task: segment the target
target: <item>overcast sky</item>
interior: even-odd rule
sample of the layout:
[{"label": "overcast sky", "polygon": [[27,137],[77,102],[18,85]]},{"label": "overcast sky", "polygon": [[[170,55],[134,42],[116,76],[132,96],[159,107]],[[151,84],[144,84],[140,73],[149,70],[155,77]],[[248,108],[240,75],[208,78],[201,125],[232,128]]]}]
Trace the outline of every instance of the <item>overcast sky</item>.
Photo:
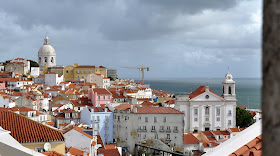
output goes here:
[{"label": "overcast sky", "polygon": [[0,49],[1,61],[18,57],[22,57],[37,61],[38,50],[43,44],[43,40],[47,32],[51,44],[57,52],[57,65],[72,65],[76,63],[87,65],[101,65],[118,70],[119,78],[141,78],[140,72],[134,69],[119,68],[123,66],[139,66],[144,65],[150,67],[150,71],[145,73],[147,79],[163,78],[194,77],[221,78],[226,74],[228,66],[234,77],[261,77],[261,48],[262,0],[95,0],[82,1],[70,0],[50,0],[46,1],[30,0],[0,1]]}]

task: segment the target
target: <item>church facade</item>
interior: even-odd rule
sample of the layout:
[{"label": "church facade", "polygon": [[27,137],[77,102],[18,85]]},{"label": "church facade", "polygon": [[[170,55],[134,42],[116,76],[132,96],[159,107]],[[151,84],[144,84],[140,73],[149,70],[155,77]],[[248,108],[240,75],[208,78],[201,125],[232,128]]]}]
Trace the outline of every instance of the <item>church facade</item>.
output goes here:
[{"label": "church facade", "polygon": [[232,78],[232,75],[228,72],[225,76],[225,78],[222,84],[223,91],[221,96],[215,93],[207,86],[201,86],[189,95],[177,95],[175,99],[175,109],[182,111],[185,115],[184,116],[184,132],[196,132],[214,130],[224,130],[230,128],[236,127],[236,105],[235,82]]}]

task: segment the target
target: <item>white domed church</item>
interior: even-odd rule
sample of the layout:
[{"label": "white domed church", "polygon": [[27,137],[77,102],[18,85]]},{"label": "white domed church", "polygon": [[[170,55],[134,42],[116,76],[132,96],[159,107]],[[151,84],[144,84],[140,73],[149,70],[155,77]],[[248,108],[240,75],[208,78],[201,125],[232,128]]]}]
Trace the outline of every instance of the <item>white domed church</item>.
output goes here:
[{"label": "white domed church", "polygon": [[51,67],[56,66],[56,53],[54,49],[50,44],[50,40],[47,36],[46,38],[45,36],[44,43],[41,47],[38,52],[38,61],[40,68],[47,67]]}]

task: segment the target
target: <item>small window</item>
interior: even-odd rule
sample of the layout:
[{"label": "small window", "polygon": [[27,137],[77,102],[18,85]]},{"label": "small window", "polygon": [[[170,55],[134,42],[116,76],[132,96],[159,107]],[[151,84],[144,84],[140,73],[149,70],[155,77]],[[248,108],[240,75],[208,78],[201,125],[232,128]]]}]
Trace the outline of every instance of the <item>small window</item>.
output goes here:
[{"label": "small window", "polygon": [[198,120],[198,118],[194,118],[194,122],[197,122]]},{"label": "small window", "polygon": [[154,122],[157,122],[157,117],[154,117]]},{"label": "small window", "polygon": [[54,59],[55,58],[51,57],[51,61],[53,64],[54,60]]},{"label": "small window", "polygon": [[103,96],[104,101],[105,100],[105,96]]},{"label": "small window", "polygon": [[220,117],[217,117],[217,121],[220,121]]},{"label": "small window", "polygon": [[207,107],[209,106],[205,107],[205,115],[209,115],[209,107]]},{"label": "small window", "polygon": [[138,120],[141,120],[141,117],[139,115]]},{"label": "small window", "polygon": [[98,100],[100,100],[100,96],[98,96]]},{"label": "small window", "polygon": [[148,117],[145,117],[145,122],[148,122]]},{"label": "small window", "polygon": [[220,116],[220,108],[217,108],[216,111],[217,116]]},{"label": "small window", "polygon": [[45,61],[47,64],[47,57],[45,57]]},{"label": "small window", "polygon": [[66,73],[69,73],[68,69],[67,71],[66,69]]},{"label": "small window", "polygon": [[166,117],[163,117],[163,122],[166,122]]},{"label": "small window", "polygon": [[194,115],[198,115],[198,109],[196,107],[194,110]]}]

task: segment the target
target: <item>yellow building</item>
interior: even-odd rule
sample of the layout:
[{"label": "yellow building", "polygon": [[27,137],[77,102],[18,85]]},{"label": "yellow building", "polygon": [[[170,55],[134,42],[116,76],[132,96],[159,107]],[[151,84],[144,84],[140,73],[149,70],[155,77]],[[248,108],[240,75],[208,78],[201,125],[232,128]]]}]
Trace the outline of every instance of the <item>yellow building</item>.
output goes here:
[{"label": "yellow building", "polygon": [[50,144],[50,151],[55,151],[61,154],[65,155],[65,139],[62,133],[59,131],[27,118],[27,117],[18,114],[13,112],[7,111],[0,111],[0,126],[4,129],[10,131],[11,131],[11,136],[15,139],[21,144],[25,147],[38,152],[43,152],[45,143],[46,144]]},{"label": "yellow building", "polygon": [[72,66],[70,65],[64,68],[64,77],[65,81],[68,81],[81,80],[85,79],[88,74],[92,73],[96,73],[104,75],[106,78],[107,74],[107,68],[106,68],[102,66],[84,65],[74,64],[74,66]]}]

